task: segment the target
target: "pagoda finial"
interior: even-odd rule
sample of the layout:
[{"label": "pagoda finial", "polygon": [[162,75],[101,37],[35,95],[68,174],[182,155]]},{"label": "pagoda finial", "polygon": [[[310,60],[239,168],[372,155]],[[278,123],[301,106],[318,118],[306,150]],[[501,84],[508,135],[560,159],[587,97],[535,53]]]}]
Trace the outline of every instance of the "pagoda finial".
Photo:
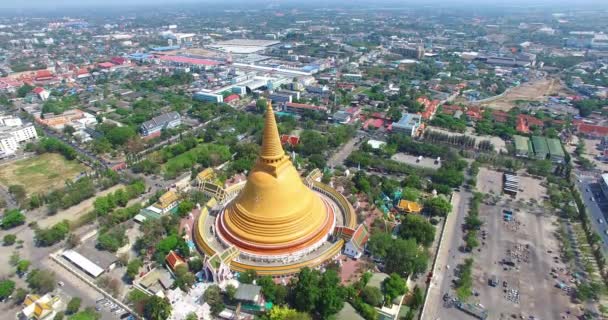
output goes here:
[{"label": "pagoda finial", "polygon": [[262,160],[271,161],[277,160],[285,156],[285,153],[282,147],[276,122],[273,109],[270,101],[268,101],[266,110],[265,121],[262,144],[261,156]]}]

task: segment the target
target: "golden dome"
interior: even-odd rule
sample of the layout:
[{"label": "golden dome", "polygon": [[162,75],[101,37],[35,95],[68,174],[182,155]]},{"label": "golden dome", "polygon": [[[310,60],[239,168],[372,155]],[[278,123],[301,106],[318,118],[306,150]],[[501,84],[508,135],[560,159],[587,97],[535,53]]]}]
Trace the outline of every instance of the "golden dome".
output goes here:
[{"label": "golden dome", "polygon": [[219,231],[225,239],[245,251],[259,251],[269,254],[283,254],[299,250],[324,238],[333,226],[334,214],[318,194],[309,189],[302,181],[297,171],[282,148],[272,107],[269,102],[267,107],[261,152],[259,158],[249,174],[246,184],[239,194],[226,208],[221,216]]}]

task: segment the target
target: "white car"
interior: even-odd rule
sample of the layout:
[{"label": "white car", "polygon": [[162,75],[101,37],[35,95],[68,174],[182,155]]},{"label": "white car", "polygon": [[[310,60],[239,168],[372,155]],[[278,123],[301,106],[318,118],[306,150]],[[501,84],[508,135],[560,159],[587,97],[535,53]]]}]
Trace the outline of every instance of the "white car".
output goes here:
[{"label": "white car", "polygon": [[598,223],[602,224],[604,222],[603,219],[599,218],[598,221]]},{"label": "white car", "polygon": [[63,281],[59,281],[58,284],[58,285],[62,287],[63,286],[65,285]]}]

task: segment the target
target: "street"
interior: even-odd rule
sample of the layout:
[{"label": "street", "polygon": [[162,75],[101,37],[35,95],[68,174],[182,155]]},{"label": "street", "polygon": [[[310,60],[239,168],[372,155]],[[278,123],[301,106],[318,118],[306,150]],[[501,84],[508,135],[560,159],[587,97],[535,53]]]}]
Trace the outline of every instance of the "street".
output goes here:
[{"label": "street", "polygon": [[602,240],[602,246],[605,253],[608,253],[608,228],[606,222],[606,216],[600,207],[600,206],[604,207],[608,206],[608,201],[602,193],[598,183],[597,184],[598,175],[585,175],[579,172],[576,185],[587,210],[592,225]]},{"label": "street", "polygon": [[464,261],[464,255],[460,253],[459,248],[463,243],[462,239],[464,235],[461,226],[464,224],[467,213],[469,202],[472,196],[470,192],[466,191],[454,192],[452,201],[453,209],[446,220],[444,235],[438,254],[437,260],[424,309],[422,320],[449,319],[454,319],[454,312],[458,312],[459,319],[473,318],[459,311],[443,308],[442,294],[450,292],[454,275],[455,266]]}]

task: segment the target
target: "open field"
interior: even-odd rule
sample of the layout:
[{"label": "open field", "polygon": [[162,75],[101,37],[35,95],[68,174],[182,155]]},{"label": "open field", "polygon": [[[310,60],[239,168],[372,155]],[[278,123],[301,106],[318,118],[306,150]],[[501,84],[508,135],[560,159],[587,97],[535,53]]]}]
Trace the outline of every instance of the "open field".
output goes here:
[{"label": "open field", "polygon": [[481,103],[481,105],[497,110],[508,111],[516,106],[516,101],[520,100],[533,101],[546,101],[548,96],[552,94],[557,93],[562,89],[562,87],[559,81],[555,79],[542,79],[537,81],[522,84],[518,87],[514,88],[501,97]]},{"label": "open field", "polygon": [[87,169],[86,167],[75,160],[69,161],[59,154],[51,153],[47,153],[26,159],[4,164],[0,166],[0,183],[6,187],[17,184],[24,186],[28,194],[39,193],[45,193],[56,188],[64,186],[65,180],[74,178]]}]

